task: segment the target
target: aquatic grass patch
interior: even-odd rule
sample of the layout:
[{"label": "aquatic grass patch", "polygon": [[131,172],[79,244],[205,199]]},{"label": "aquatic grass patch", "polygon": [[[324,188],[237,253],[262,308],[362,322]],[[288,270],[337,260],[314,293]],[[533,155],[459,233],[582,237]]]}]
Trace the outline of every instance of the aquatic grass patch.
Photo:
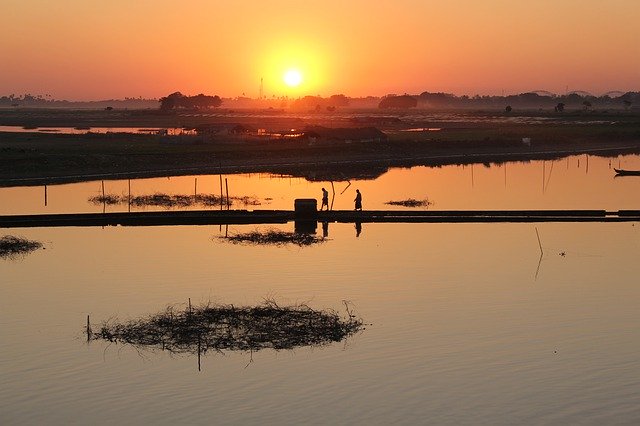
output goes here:
[{"label": "aquatic grass patch", "polygon": [[418,200],[416,199],[410,198],[406,200],[392,201],[387,202],[384,204],[390,205],[408,207],[414,208],[419,207],[427,207],[434,204],[433,202],[427,199]]},{"label": "aquatic grass patch", "polygon": [[37,241],[30,240],[14,236],[8,235],[0,238],[0,258],[11,258],[17,256],[26,254],[43,247],[43,244]]},{"label": "aquatic grass patch", "polygon": [[122,322],[115,320],[110,320],[100,324],[94,333],[88,322],[86,331],[89,340],[104,340],[109,342],[132,345],[138,348],[158,349],[180,354],[201,354],[211,350],[219,352],[226,351],[258,351],[264,349],[282,350],[306,346],[322,346],[341,341],[364,329],[364,321],[355,315],[347,302],[345,302],[346,314],[342,316],[334,310],[316,310],[305,304],[286,306],[279,306],[274,300],[266,300],[263,304],[255,306],[243,306],[208,304],[180,309],[170,305],[162,312],[142,318]]},{"label": "aquatic grass patch", "polygon": [[266,245],[283,246],[287,245],[308,246],[325,242],[327,240],[319,237],[314,234],[300,233],[283,231],[275,229],[269,229],[264,231],[256,230],[249,232],[218,237],[235,244],[256,245]]},{"label": "aquatic grass patch", "polygon": [[115,205],[121,203],[120,197],[116,195],[108,194],[104,195],[102,195],[94,196],[89,198],[89,202],[93,203],[94,204],[98,204]]},{"label": "aquatic grass patch", "polygon": [[[175,195],[160,193],[146,195],[139,195],[133,196],[109,194],[94,196],[89,198],[88,201],[94,204],[100,204],[115,205],[119,204],[126,205],[129,203],[133,206],[140,207],[149,207],[149,206],[170,208],[177,207],[188,207],[196,205],[207,206],[218,206],[227,204],[227,198],[209,194],[186,195],[182,194]],[[229,205],[238,204],[246,206],[257,206],[262,204],[259,198],[252,196],[237,196],[228,198]]]}]

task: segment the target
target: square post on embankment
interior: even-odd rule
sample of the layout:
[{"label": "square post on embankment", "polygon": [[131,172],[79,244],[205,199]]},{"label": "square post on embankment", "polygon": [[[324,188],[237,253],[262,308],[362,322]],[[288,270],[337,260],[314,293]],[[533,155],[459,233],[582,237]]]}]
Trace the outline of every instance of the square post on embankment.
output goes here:
[{"label": "square post on embankment", "polygon": [[317,226],[317,199],[295,199],[294,204],[295,232],[298,233],[315,234]]}]

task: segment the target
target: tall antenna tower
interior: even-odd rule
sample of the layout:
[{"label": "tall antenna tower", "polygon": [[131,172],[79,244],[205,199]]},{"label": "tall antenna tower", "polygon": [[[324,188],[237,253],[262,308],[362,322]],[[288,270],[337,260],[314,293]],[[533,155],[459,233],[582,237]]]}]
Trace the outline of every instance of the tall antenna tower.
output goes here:
[{"label": "tall antenna tower", "polygon": [[261,76],[260,82],[259,95],[259,99],[263,99],[264,97],[264,92],[263,79]]}]

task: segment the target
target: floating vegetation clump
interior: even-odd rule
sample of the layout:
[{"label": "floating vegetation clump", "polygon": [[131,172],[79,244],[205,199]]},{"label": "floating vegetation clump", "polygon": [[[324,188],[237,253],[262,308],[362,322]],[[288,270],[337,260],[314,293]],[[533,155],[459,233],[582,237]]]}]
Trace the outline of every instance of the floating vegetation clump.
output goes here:
[{"label": "floating vegetation clump", "polygon": [[323,243],[326,239],[321,238],[313,234],[299,233],[282,231],[274,229],[270,229],[265,231],[255,231],[220,237],[235,244],[258,245],[269,245],[282,246],[291,244],[301,246],[309,246],[315,244]]},{"label": "floating vegetation clump", "polygon": [[120,197],[116,195],[107,194],[105,195],[101,195],[88,198],[90,202],[94,204],[100,204],[115,205],[121,203]]},{"label": "floating vegetation clump", "polygon": [[[204,198],[197,200],[197,196],[183,195],[171,195],[159,193],[151,195],[143,195],[131,197],[131,205],[140,207],[149,206],[176,207],[185,207],[197,204],[203,204]],[[212,204],[220,204],[220,199],[214,196],[210,196]]]},{"label": "floating vegetation clump", "polygon": [[409,207],[415,208],[416,207],[428,207],[434,203],[427,199],[420,200],[409,198],[411,199],[396,201],[389,201],[384,204],[391,205]]},{"label": "floating vegetation clump", "polygon": [[13,236],[5,236],[0,239],[0,258],[9,258],[28,253],[43,247],[42,243]]},{"label": "floating vegetation clump", "polygon": [[[141,207],[156,206],[168,208],[179,207],[187,207],[196,205],[209,206],[218,206],[227,204],[227,198],[209,194],[185,195],[173,195],[160,193],[156,193],[151,195],[143,195],[131,196],[130,198],[126,195],[119,196],[114,194],[109,194],[90,197],[89,202],[96,204],[105,204],[110,205],[130,203],[132,206]],[[250,205],[254,206],[261,205],[261,201],[258,198],[250,196],[241,196],[237,197],[229,197],[228,201],[230,205],[237,203],[245,206]]]},{"label": "floating vegetation clump", "polygon": [[365,328],[362,320],[356,317],[345,302],[347,314],[345,318],[332,310],[315,310],[304,304],[292,306],[279,306],[273,301],[266,301],[261,305],[250,307],[237,307],[233,305],[207,305],[180,310],[170,306],[163,312],[147,317],[126,322],[108,321],[100,325],[97,331],[93,331],[87,326],[88,339],[98,339],[152,349],[160,349],[179,354],[195,354],[205,353],[209,350],[219,351],[256,351],[268,348],[277,350],[294,348],[304,346],[320,346],[341,341]]}]

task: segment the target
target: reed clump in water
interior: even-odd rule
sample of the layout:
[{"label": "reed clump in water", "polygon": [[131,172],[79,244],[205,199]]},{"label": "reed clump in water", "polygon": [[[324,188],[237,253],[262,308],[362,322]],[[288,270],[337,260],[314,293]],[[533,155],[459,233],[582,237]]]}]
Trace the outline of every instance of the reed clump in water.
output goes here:
[{"label": "reed clump in water", "polygon": [[[188,207],[196,205],[209,206],[215,206],[226,205],[227,201],[227,197],[222,197],[211,194],[183,195],[180,194],[174,195],[159,193],[148,195],[140,195],[128,197],[127,195],[120,195],[110,194],[94,196],[87,199],[94,204],[105,204],[110,205],[131,203],[132,206],[141,207],[156,206],[168,208],[177,207]],[[239,196],[235,197],[229,197],[229,205],[236,203],[247,206],[248,205],[257,206],[262,204],[260,200],[256,197],[250,196]]]},{"label": "reed clump in water", "polygon": [[415,208],[418,207],[427,207],[433,204],[430,200],[426,199],[419,200],[411,198],[406,200],[393,201],[389,201],[384,204],[391,205],[409,207]]},{"label": "reed clump in water", "polygon": [[267,300],[262,305],[238,307],[231,305],[215,305],[209,304],[181,309],[170,306],[164,311],[151,316],[126,322],[109,321],[100,325],[94,333],[88,325],[87,332],[89,339],[98,339],[152,349],[160,349],[179,354],[195,354],[205,353],[209,350],[220,351],[256,351],[269,348],[277,350],[294,348],[304,346],[321,346],[340,341],[364,329],[363,321],[354,315],[345,301],[347,313],[345,317],[332,310],[315,310],[304,304],[289,306],[280,306],[272,300]]},{"label": "reed clump in water", "polygon": [[327,240],[313,234],[299,233],[282,231],[275,229],[271,229],[264,231],[257,230],[250,232],[219,237],[223,239],[235,244],[256,245],[273,245],[277,246],[296,245],[300,247],[323,243]]},{"label": "reed clump in water", "polygon": [[120,197],[116,195],[108,194],[104,195],[102,195],[94,196],[89,198],[89,201],[94,204],[98,204],[115,205],[121,203]]},{"label": "reed clump in water", "polygon": [[9,258],[29,253],[43,247],[43,244],[37,241],[30,240],[14,236],[8,235],[0,238],[0,258]]}]

